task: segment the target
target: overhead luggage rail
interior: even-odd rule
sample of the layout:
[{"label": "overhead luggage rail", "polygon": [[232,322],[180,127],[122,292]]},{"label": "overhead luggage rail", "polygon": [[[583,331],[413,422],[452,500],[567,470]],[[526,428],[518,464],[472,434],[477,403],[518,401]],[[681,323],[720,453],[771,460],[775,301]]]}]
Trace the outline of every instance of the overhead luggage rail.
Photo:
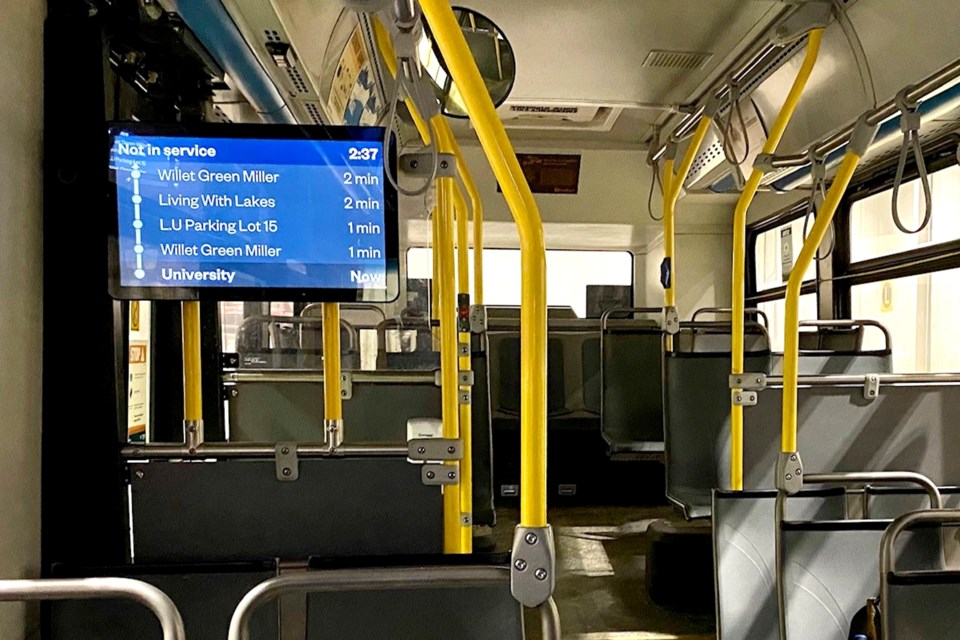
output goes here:
[{"label": "overhead luggage rail", "polygon": [[[287,594],[299,594],[328,592],[442,589],[460,589],[472,587],[485,587],[506,586],[510,579],[510,569],[490,566],[450,566],[436,567],[369,568],[337,570],[323,570],[283,575],[267,580],[248,592],[236,609],[230,623],[228,640],[250,640],[249,628],[251,619],[256,609],[267,602]],[[548,598],[540,607],[544,640],[561,640],[558,612],[552,598]]]},{"label": "overhead luggage rail", "polygon": [[142,581],[125,578],[86,578],[80,579],[1,580],[0,581],[0,601],[10,602],[16,601],[85,600],[123,599],[135,601],[149,609],[159,622],[163,635],[163,640],[186,640],[183,620],[173,601],[165,594],[155,587]]}]

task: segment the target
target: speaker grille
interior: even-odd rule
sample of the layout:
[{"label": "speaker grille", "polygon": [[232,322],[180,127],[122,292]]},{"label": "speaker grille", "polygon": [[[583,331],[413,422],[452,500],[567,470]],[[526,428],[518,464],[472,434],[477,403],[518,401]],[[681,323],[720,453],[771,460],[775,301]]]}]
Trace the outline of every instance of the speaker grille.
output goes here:
[{"label": "speaker grille", "polygon": [[675,69],[693,71],[701,69],[713,56],[713,53],[657,50],[653,50],[647,56],[642,66],[646,68],[652,68]]}]

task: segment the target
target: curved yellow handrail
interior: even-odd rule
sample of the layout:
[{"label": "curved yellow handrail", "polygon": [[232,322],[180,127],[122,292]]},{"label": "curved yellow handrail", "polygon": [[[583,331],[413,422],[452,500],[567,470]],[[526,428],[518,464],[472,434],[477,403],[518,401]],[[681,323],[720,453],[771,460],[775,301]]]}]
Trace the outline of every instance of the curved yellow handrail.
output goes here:
[{"label": "curved yellow handrail", "polygon": [[[762,169],[754,168],[735,207],[733,227],[732,302],[732,345],[731,374],[744,374],[745,293],[746,235],[747,212],[756,195],[764,174]],[[818,28],[810,33],[804,60],[763,147],[762,153],[771,154],[775,152],[794,113],[819,56],[823,30]],[[733,403],[731,398],[731,489],[736,491],[743,490],[743,407]]]},{"label": "curved yellow handrail", "polygon": [[547,323],[545,261],[545,250],[542,225],[538,208],[459,26],[447,0],[421,0],[421,7],[450,72],[459,89],[480,141],[517,224],[520,237],[522,278],[521,295],[521,503],[520,525],[527,527],[543,527],[547,525],[546,484],[546,369]]}]

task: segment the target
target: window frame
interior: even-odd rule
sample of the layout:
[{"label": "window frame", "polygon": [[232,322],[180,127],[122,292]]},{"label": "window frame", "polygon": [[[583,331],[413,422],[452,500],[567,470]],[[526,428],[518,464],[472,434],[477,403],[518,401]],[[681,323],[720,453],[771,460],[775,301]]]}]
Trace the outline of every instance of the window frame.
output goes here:
[{"label": "window frame", "polygon": [[[891,192],[896,173],[896,159],[892,159],[858,182],[845,195],[837,215],[838,260],[834,264],[834,306],[843,312],[839,317],[850,318],[852,305],[852,290],[854,286],[960,268],[960,239],[940,243],[856,262],[851,261],[850,233],[851,213],[855,203],[871,196]],[[953,134],[932,144],[924,155],[928,174],[932,175],[958,164],[957,149],[960,136]],[[905,169],[903,179],[905,183],[917,179],[920,175],[915,161],[911,158]]]},{"label": "window frame", "polygon": [[[807,213],[806,201],[801,201],[758,222],[747,226],[746,233],[746,246],[747,250],[745,270],[745,307],[754,308],[761,303],[775,301],[786,297],[787,284],[772,288],[759,291],[756,275],[757,265],[757,245],[760,235],[803,218]],[[801,295],[812,293],[818,293],[818,285],[820,281],[821,263],[817,263],[814,278],[804,282],[801,288]]]}]

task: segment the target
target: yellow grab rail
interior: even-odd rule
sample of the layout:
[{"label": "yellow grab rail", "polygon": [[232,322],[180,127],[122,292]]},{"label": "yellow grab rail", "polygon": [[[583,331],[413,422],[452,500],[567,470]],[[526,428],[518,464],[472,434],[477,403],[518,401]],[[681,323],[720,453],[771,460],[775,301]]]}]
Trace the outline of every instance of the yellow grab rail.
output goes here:
[{"label": "yellow grab rail", "polygon": [[[439,281],[437,314],[440,322],[440,347],[443,438],[456,439],[460,437],[460,427],[457,340],[455,292],[454,219],[456,183],[454,177],[438,177],[436,181],[437,187],[437,208],[435,214],[437,222],[437,244],[434,250],[435,257],[439,262]],[[443,486],[444,521],[444,552],[449,553],[463,553],[460,489],[456,484]],[[439,127],[435,123],[443,117],[437,114],[431,121],[440,153],[447,153],[447,146]],[[462,466],[456,461],[448,461],[451,466]]]},{"label": "yellow grab rail", "polygon": [[815,221],[791,271],[786,290],[784,337],[782,428],[781,454],[778,460],[776,480],[777,487],[793,493],[802,487],[802,466],[797,448],[797,398],[799,347],[799,301],[804,275],[817,252],[845,192],[850,183],[862,157],[867,152],[875,137],[879,125],[870,123],[866,117],[862,117],[855,128],[846,153],[829,190],[816,216]]},{"label": "yellow grab rail", "polygon": [[342,421],[341,370],[340,306],[336,303],[322,303],[322,312],[323,372],[324,406],[324,415],[329,437],[330,421]]},{"label": "yellow grab rail", "polygon": [[713,120],[712,114],[704,114],[691,140],[677,172],[673,174],[674,160],[669,158],[666,162],[664,185],[664,207],[663,218],[664,240],[664,252],[670,275],[668,285],[665,289],[665,306],[670,307],[676,306],[676,270],[674,262],[675,252],[675,212],[678,199],[695,158],[708,132]]},{"label": "yellow grab rail", "polygon": [[[734,213],[732,281],[732,343],[731,374],[744,374],[745,292],[746,236],[747,212],[755,197],[765,172],[762,168],[754,168],[738,200]],[[794,113],[818,58],[823,30],[817,29],[810,32],[804,60],[782,107],[770,131],[761,153],[770,154],[775,152]],[[731,396],[731,489],[737,491],[743,490],[743,407],[732,401],[737,390]]]},{"label": "yellow grab rail", "polygon": [[[458,362],[460,373],[470,376],[472,371],[471,352],[471,335],[469,321],[469,261],[468,213],[466,204],[458,186],[455,185],[457,240],[457,268],[458,294],[456,307],[458,334],[458,345],[461,350]],[[472,507],[473,503],[472,488],[472,390],[470,384],[461,384],[458,392],[471,400],[467,402],[460,400],[459,411],[460,426],[459,437],[463,443],[460,469],[461,549],[464,553],[472,553]]]},{"label": "yellow grab rail", "polygon": [[183,393],[184,397],[184,421],[188,423],[197,423],[202,421],[201,343],[200,305],[199,301],[184,301],[181,306],[182,320]]},{"label": "yellow grab rail", "polygon": [[421,0],[420,4],[435,40],[460,91],[483,148],[518,226],[521,248],[521,387],[521,526],[542,527],[547,526],[546,483],[546,453],[547,441],[546,418],[546,296],[545,251],[542,226],[538,208],[461,30],[447,0]]}]

